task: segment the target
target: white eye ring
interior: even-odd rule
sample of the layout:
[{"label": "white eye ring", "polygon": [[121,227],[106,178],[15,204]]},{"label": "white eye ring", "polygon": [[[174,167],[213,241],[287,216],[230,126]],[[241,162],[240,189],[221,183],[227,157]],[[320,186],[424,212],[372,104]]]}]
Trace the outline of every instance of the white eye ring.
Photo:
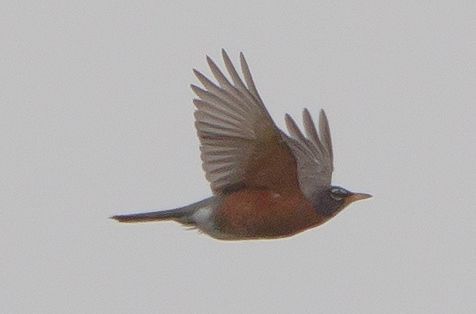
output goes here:
[{"label": "white eye ring", "polygon": [[342,200],[343,198],[343,196],[335,194],[331,191],[330,195],[331,195],[332,198],[338,201]]},{"label": "white eye ring", "polygon": [[335,187],[331,189],[330,192],[332,198],[338,201],[342,200],[348,193],[345,189],[337,187]]}]

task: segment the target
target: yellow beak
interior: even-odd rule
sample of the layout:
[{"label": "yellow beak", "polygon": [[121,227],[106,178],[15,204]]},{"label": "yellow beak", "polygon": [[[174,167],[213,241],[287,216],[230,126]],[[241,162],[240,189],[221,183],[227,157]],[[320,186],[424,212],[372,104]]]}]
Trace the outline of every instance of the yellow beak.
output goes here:
[{"label": "yellow beak", "polygon": [[367,199],[372,197],[372,195],[364,193],[355,193],[348,197],[347,196],[346,203],[348,204],[352,203],[356,201]]}]

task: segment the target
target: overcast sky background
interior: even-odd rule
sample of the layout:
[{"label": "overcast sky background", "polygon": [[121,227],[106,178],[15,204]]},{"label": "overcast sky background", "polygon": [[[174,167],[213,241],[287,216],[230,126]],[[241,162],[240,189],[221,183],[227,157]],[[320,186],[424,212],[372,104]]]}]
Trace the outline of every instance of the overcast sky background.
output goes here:
[{"label": "overcast sky background", "polygon": [[[0,313],[475,313],[476,265],[475,159],[476,3],[472,1],[313,1],[294,3],[287,1],[194,2],[132,1],[3,1],[0,10],[0,212]],[[324,107],[330,120],[335,152],[334,182],[352,190],[374,194],[374,199],[354,204],[325,225],[285,240],[242,242],[220,242],[172,223],[125,225],[107,219],[110,215],[148,209],[168,209],[193,202],[211,195],[203,174],[193,122],[192,93],[188,84],[197,82],[191,73],[194,67],[208,74],[206,53],[220,63],[220,48],[226,48],[235,62],[240,51],[244,51],[261,94],[277,124],[284,127],[283,115],[287,112],[299,118],[304,106],[315,115]]]}]

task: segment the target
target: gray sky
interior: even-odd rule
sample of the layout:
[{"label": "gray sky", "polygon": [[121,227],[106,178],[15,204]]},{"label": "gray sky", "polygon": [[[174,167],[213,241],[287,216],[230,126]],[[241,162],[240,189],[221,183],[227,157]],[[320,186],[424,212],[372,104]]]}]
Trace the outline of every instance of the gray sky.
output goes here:
[{"label": "gray sky", "polygon": [[[207,1],[163,4],[159,1],[98,2],[30,1],[4,1],[0,11],[0,103],[1,107],[0,218],[0,313],[475,313],[476,265],[475,157],[476,5],[474,1],[312,1],[296,3],[273,1],[227,3]],[[211,195],[202,171],[194,128],[191,83],[196,82],[191,71],[194,66],[208,74],[204,55],[218,59],[223,46],[236,61],[240,51],[244,51],[262,96],[276,122],[283,127],[283,113],[298,115],[305,106],[315,115],[324,107],[330,120],[335,152],[334,182],[349,189],[374,194],[373,200],[354,204],[325,225],[285,240],[228,243],[217,241],[172,223],[121,225],[106,218],[112,214],[177,207]]]}]

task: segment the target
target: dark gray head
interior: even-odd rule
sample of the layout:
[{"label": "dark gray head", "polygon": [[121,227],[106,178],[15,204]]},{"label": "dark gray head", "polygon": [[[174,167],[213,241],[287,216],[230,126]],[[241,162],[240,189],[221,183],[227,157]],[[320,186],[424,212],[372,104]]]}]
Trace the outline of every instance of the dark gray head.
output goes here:
[{"label": "dark gray head", "polygon": [[351,192],[341,187],[337,186],[330,186],[329,188],[319,192],[314,199],[313,204],[316,211],[320,214],[327,216],[334,216],[340,211],[348,205],[353,202],[371,197],[371,195],[363,193],[357,193]]}]

